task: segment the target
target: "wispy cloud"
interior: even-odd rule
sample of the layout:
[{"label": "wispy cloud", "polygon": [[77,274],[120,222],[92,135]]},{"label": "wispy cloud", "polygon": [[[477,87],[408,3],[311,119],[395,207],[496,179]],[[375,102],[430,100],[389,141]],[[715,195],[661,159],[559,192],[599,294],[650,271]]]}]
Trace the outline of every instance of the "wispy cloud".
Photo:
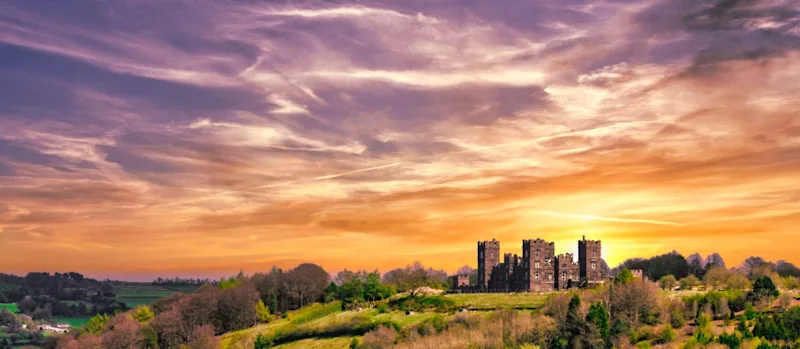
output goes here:
[{"label": "wispy cloud", "polygon": [[[474,241],[494,236],[514,247],[519,239],[539,236],[559,242],[559,251],[575,247],[561,244],[583,235],[603,239],[612,265],[625,258],[676,249],[681,252],[720,252],[734,262],[755,253],[788,260],[800,254],[793,240],[800,212],[796,183],[800,171],[797,84],[800,74],[797,10],[785,1],[711,1],[609,2],[578,6],[553,2],[517,2],[500,7],[490,3],[406,2],[290,4],[183,2],[151,4],[108,2],[90,4],[19,2],[0,4],[0,79],[0,256],[0,269],[18,272],[67,268],[107,275],[113,270],[135,273],[224,273],[313,260],[329,269],[391,267],[417,258],[449,270],[474,260]],[[722,233],[750,241],[772,240],[743,248],[739,239],[719,239]],[[157,256],[142,266],[140,255]],[[642,250],[613,247],[637,244]]]}]

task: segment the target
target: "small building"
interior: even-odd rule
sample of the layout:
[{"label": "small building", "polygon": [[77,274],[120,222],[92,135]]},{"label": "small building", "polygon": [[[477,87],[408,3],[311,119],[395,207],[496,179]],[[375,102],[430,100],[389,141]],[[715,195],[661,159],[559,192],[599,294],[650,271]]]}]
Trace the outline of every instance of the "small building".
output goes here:
[{"label": "small building", "polygon": [[61,328],[56,326],[52,326],[47,324],[42,324],[37,327],[37,328],[40,332],[61,333],[67,333],[69,330],[69,328]]},{"label": "small building", "polygon": [[644,275],[643,270],[639,269],[632,269],[630,270],[633,275],[635,279],[646,280],[647,280],[646,276]]}]

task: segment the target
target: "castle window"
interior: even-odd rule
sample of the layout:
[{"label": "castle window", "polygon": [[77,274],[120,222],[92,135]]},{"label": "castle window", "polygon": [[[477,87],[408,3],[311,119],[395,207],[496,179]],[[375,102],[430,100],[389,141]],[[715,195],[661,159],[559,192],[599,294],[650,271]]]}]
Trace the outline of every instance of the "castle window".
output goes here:
[{"label": "castle window", "polygon": [[535,252],[535,257],[538,258],[540,257],[540,252],[541,251],[537,250]]},{"label": "castle window", "polygon": [[552,274],[548,274],[548,280],[552,280],[553,276]]},{"label": "castle window", "polygon": [[562,280],[566,280],[566,273],[564,272],[562,272]]},{"label": "castle window", "polygon": [[540,268],[540,263],[537,261],[535,264],[535,268],[538,268],[536,269]]},{"label": "castle window", "polygon": [[592,257],[593,259],[596,258],[596,251],[592,251]]},{"label": "castle window", "polygon": [[596,270],[596,263],[594,262],[592,262],[591,266],[593,270]]},{"label": "castle window", "polygon": [[536,273],[535,276],[535,280],[538,281],[539,281],[540,275],[539,277],[539,273]]}]

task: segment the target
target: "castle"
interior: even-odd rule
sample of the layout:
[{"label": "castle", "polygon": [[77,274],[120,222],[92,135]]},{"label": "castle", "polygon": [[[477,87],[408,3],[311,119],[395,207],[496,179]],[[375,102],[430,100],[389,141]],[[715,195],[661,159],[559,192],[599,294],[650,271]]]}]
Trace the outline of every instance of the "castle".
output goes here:
[{"label": "castle", "polygon": [[[475,290],[485,292],[547,292],[575,287],[582,283],[586,286],[591,287],[603,282],[601,267],[601,240],[588,240],[584,237],[578,243],[579,250],[577,263],[571,253],[555,255],[555,243],[539,239],[522,241],[522,256],[508,253],[504,254],[501,262],[500,257],[500,242],[496,240],[478,242],[477,254],[478,258],[477,283]],[[466,283],[464,276],[458,278],[457,287],[465,287]]]}]

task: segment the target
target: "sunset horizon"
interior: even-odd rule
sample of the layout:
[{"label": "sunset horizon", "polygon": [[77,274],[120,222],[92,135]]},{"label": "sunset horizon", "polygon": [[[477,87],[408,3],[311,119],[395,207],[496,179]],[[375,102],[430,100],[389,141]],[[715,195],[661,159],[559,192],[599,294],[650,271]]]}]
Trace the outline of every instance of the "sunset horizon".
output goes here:
[{"label": "sunset horizon", "polygon": [[719,253],[731,269],[752,256],[800,264],[800,35],[797,6],[789,1],[644,1],[610,0],[586,3],[578,1],[511,1],[502,6],[489,2],[418,1],[353,3],[230,1],[192,1],[0,2],[0,179],[0,272],[25,276],[29,272],[76,272],[98,279],[151,281],[157,277],[219,278],[315,263],[332,275],[344,269],[389,271],[416,262],[452,273],[465,264],[476,268],[476,242],[495,238],[501,242],[501,253],[520,253],[523,238],[554,241],[556,253],[575,253],[579,239],[603,240],[602,256],[612,269],[629,258],[647,258],[676,251],[684,256]]}]

